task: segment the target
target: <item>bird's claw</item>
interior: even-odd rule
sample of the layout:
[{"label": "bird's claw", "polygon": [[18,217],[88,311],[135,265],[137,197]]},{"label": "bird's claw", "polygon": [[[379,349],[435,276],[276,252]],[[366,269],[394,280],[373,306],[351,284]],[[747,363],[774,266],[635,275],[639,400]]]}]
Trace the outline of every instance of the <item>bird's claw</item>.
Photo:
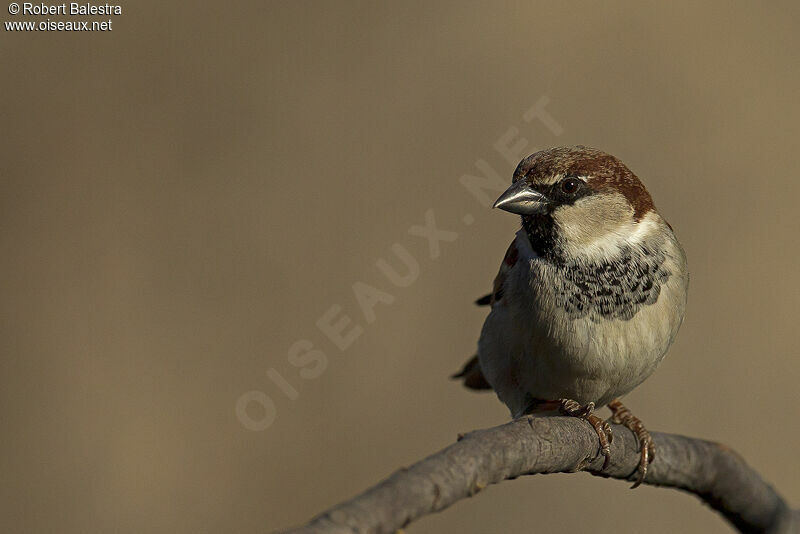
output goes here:
[{"label": "bird's claw", "polygon": [[569,399],[560,399],[559,411],[565,415],[580,418],[586,420],[595,430],[599,438],[600,452],[604,457],[604,462],[601,471],[607,468],[611,460],[610,444],[613,440],[613,435],[610,423],[593,414],[595,407],[594,402],[590,402],[584,406],[573,400]]},{"label": "bird's claw", "polygon": [[649,465],[654,460],[656,452],[656,447],[651,435],[646,429],[641,421],[637,418],[618,400],[613,400],[608,406],[612,411],[612,422],[622,425],[634,432],[639,443],[640,451],[640,459],[637,468],[638,475],[631,489],[638,487],[644,481]]},{"label": "bird's claw", "polygon": [[647,430],[643,426],[641,432],[633,431],[636,433],[640,446],[640,460],[637,469],[638,476],[636,482],[631,486],[631,490],[637,487],[643,482],[647,472],[649,464],[652,463],[655,457],[655,443]]}]

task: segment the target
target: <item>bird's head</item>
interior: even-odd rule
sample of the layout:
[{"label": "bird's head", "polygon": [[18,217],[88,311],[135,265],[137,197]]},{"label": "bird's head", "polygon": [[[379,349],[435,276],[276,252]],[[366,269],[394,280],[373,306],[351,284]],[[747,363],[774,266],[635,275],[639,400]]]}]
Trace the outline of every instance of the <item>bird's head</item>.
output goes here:
[{"label": "bird's head", "polygon": [[556,258],[609,255],[634,237],[641,237],[643,222],[655,216],[654,204],[648,192],[636,176],[616,157],[596,149],[578,146],[553,148],[534,153],[521,161],[514,173],[512,186],[500,196],[493,206],[522,216],[522,223],[534,250],[540,256]]}]

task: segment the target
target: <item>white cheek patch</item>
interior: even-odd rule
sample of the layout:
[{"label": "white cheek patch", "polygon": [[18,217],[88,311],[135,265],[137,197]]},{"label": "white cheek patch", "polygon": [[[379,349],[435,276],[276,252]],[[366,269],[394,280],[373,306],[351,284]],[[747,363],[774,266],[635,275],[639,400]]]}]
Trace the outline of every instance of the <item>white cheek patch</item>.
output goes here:
[{"label": "white cheek patch", "polygon": [[654,211],[649,211],[641,218],[639,222],[634,224],[635,227],[631,235],[629,235],[628,242],[633,243],[639,243],[643,241],[656,230],[659,225],[660,218]]},{"label": "white cheek patch", "polygon": [[624,197],[618,193],[592,195],[579,199],[572,205],[560,207],[554,211],[553,217],[560,230],[563,241],[564,252],[571,257],[583,257],[590,261],[602,259],[618,255],[623,246],[634,244],[643,240],[657,223],[655,213],[649,213],[637,223],[633,217],[633,209]]}]

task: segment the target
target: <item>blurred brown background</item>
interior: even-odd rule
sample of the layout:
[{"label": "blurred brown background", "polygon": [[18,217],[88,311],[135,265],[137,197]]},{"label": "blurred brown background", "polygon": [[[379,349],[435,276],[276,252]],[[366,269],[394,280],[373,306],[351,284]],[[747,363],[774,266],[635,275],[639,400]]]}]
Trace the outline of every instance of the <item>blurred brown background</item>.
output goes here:
[{"label": "blurred brown background", "polygon": [[[458,432],[503,423],[508,412],[492,395],[471,394],[446,378],[472,354],[485,313],[471,301],[486,292],[518,223],[515,217],[483,207],[458,182],[481,159],[509,181],[513,167],[493,145],[514,127],[528,143],[523,152],[554,145],[588,144],[620,156],[642,178],[687,249],[692,275],[689,310],[680,336],[659,371],[627,400],[651,428],[723,441],[740,452],[796,506],[800,505],[798,395],[798,147],[800,117],[797,3],[615,4],[479,3],[127,2],[109,33],[1,33],[2,85],[0,260],[2,302],[0,379],[0,531],[11,532],[262,532],[298,523],[453,441]],[[578,475],[557,475],[506,482],[410,527],[417,532],[729,532],[723,521],[687,494]],[[260,391],[274,403],[275,419],[266,431],[248,431],[236,415],[236,401],[246,391]],[[375,265],[401,243],[419,262],[419,278],[407,288],[393,287]],[[364,331],[342,352],[315,325],[334,304]],[[328,366],[319,376],[308,380],[287,359],[290,345],[305,338],[326,354]],[[460,234],[432,261],[425,239],[407,233],[431,208],[440,227]],[[375,321],[368,324],[351,291],[359,281],[391,293],[395,302],[375,306]],[[559,128],[523,119],[523,112],[542,101]],[[284,378],[292,401],[268,374],[270,368]],[[246,417],[263,420],[266,411],[250,404]]]}]

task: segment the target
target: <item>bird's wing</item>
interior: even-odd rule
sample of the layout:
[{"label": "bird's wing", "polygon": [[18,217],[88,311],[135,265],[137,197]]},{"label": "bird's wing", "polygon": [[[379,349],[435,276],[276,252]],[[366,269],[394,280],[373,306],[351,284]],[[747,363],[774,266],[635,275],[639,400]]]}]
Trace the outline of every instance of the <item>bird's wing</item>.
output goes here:
[{"label": "bird's wing", "polygon": [[[515,239],[508,248],[498,273],[494,280],[492,293],[486,295],[475,301],[477,305],[489,305],[493,306],[502,300],[503,292],[503,287],[509,272],[516,262],[519,256]],[[462,379],[465,387],[476,390],[488,390],[492,389],[482,372],[477,356],[473,356],[463,367],[461,371],[451,376],[451,378],[458,379]]]},{"label": "bird's wing", "polygon": [[491,304],[492,294],[492,292],[481,297],[475,301],[475,304],[479,306],[487,306]]},{"label": "bird's wing", "polygon": [[479,306],[484,306],[491,305],[502,298],[502,288],[508,273],[517,261],[519,255],[515,239],[508,248],[498,273],[494,281],[492,293],[487,294],[474,301]]},{"label": "bird's wing", "polygon": [[477,355],[466,362],[462,369],[457,373],[451,376],[452,379],[461,379],[465,388],[476,390],[492,390],[491,386],[486,380],[481,370]]},{"label": "bird's wing", "polygon": [[497,275],[494,280],[490,303],[493,306],[503,298],[503,288],[509,273],[516,263],[519,257],[519,253],[517,248],[516,239],[509,245]]}]

